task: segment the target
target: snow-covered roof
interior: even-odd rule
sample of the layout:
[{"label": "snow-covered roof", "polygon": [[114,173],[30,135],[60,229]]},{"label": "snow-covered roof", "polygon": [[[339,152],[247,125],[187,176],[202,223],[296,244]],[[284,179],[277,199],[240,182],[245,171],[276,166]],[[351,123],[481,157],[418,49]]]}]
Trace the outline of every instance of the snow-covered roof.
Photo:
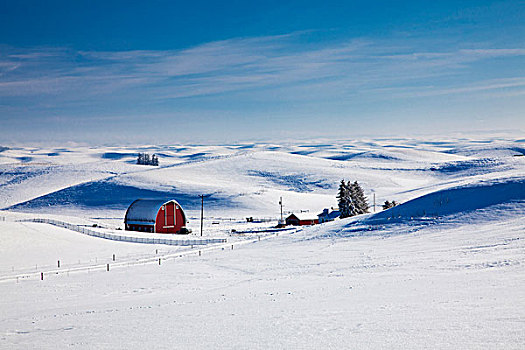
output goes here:
[{"label": "snow-covered roof", "polygon": [[328,209],[324,209],[326,210],[316,216],[321,217],[326,217],[332,219],[334,219],[340,216],[340,211],[338,210],[333,210],[329,212],[328,213]]},{"label": "snow-covered roof", "polygon": [[131,204],[126,213],[125,220],[126,223],[132,222],[141,222],[145,224],[150,223],[155,223],[156,217],[158,212],[162,206],[170,202],[173,202],[181,208],[177,201],[173,200],[153,199],[137,199]]},{"label": "snow-covered roof", "polygon": [[318,220],[318,219],[317,215],[306,212],[307,213],[294,213],[289,216],[293,215],[296,216],[299,220],[303,221],[304,220]]}]

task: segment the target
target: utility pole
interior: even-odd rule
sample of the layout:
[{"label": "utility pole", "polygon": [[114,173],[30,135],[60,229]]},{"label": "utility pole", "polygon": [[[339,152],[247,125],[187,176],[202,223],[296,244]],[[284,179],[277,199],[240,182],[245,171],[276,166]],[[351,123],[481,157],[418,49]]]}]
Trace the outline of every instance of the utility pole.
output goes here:
[{"label": "utility pole", "polygon": [[200,195],[199,197],[201,198],[201,216],[200,231],[200,235],[203,236],[203,209],[204,195]]},{"label": "utility pole", "polygon": [[283,222],[283,206],[282,197],[280,197],[280,202],[279,200],[280,207],[281,223]]}]

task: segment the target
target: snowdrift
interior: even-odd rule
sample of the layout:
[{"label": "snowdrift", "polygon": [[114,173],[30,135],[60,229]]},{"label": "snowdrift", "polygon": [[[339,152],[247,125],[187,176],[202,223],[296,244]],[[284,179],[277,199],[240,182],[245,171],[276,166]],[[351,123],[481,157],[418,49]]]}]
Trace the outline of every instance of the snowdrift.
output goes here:
[{"label": "snowdrift", "polygon": [[514,201],[525,201],[525,178],[513,178],[499,181],[484,182],[446,189],[431,193],[414,199],[395,207],[381,212],[371,216],[366,219],[366,223],[375,223],[387,220],[428,217],[435,217],[456,214],[485,208],[494,205],[506,203]]}]

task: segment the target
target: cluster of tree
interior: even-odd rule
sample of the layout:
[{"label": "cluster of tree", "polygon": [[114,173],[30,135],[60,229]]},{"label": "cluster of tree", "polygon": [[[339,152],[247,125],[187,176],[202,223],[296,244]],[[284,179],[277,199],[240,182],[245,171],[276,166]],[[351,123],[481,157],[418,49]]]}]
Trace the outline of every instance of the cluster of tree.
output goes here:
[{"label": "cluster of tree", "polygon": [[340,184],[339,191],[337,196],[338,200],[338,204],[341,218],[353,216],[369,212],[369,206],[363,190],[356,180],[354,183],[349,182],[347,183],[343,179]]},{"label": "cluster of tree", "polygon": [[393,201],[391,202],[387,200],[387,202],[386,200],[382,206],[383,210],[385,210],[396,206],[399,204],[395,201]]},{"label": "cluster of tree", "polygon": [[159,161],[157,156],[154,154],[150,157],[151,156],[147,153],[139,153],[138,156],[137,160],[137,164],[142,165],[148,165],[157,166],[159,165]]}]

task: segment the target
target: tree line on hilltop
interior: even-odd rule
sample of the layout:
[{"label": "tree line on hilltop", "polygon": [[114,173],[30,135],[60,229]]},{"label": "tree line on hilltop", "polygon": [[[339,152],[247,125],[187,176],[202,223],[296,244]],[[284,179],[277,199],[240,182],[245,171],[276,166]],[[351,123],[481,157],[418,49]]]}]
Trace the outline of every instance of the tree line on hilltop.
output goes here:
[{"label": "tree line on hilltop", "polygon": [[146,165],[157,166],[159,165],[159,161],[157,156],[154,154],[150,157],[151,156],[147,153],[138,153],[137,162],[136,164],[141,165]]}]

